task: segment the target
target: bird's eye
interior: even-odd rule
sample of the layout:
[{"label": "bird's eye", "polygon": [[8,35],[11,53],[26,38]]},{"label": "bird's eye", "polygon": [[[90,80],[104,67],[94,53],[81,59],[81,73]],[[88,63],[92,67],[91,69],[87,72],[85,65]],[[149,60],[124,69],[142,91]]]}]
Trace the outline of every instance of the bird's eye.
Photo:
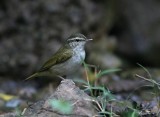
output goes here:
[{"label": "bird's eye", "polygon": [[79,42],[81,40],[77,39],[76,38],[76,42]]}]

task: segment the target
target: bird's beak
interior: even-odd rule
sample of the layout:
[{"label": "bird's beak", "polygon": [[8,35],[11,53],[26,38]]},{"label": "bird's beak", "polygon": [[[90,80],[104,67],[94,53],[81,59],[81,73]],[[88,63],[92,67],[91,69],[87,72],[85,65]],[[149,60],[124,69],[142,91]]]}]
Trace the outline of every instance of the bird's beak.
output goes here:
[{"label": "bird's beak", "polygon": [[87,41],[92,41],[94,39],[87,39]]}]

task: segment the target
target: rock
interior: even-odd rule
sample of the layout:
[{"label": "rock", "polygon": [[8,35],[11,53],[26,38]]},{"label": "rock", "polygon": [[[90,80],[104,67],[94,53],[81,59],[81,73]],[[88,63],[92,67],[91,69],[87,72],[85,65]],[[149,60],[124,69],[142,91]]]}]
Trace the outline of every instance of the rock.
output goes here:
[{"label": "rock", "polygon": [[[40,101],[36,103],[29,107],[28,107],[23,116],[28,117],[34,116],[47,117],[91,117],[97,114],[97,113],[94,108],[92,104],[92,98],[86,94],[81,90],[77,87],[76,87],[74,82],[73,81],[69,79],[64,79],[66,80],[61,81],[61,83],[58,87],[56,91],[50,96],[46,99]],[[71,113],[67,115],[63,114],[62,112],[58,111],[55,109],[51,107],[50,100],[55,100],[53,99],[57,100],[61,100],[62,99],[71,103],[73,107],[73,109]]]},{"label": "rock", "polygon": [[17,114],[15,113],[7,113],[0,115],[0,117],[17,117]]},{"label": "rock", "polygon": [[111,53],[105,53],[93,52],[95,53],[91,53],[89,57],[89,61],[92,63],[93,63],[98,66],[99,66],[104,69],[109,68],[116,68],[121,67],[122,63],[122,61],[116,56]]},{"label": "rock", "polygon": [[22,100],[18,99],[13,99],[11,100],[5,103],[7,104],[5,106],[9,108],[17,108],[22,102]]}]

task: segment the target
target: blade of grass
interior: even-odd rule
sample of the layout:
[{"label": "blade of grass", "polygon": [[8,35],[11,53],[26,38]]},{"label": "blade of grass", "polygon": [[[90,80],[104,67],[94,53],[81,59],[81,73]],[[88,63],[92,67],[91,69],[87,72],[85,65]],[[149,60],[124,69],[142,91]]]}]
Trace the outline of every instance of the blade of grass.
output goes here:
[{"label": "blade of grass", "polygon": [[151,79],[152,79],[152,77],[149,71],[142,65],[138,63],[136,64],[138,65],[144,69]]},{"label": "blade of grass", "polygon": [[121,71],[121,69],[107,69],[109,70],[105,70],[101,72],[96,75],[96,78],[98,78],[104,75],[115,72]]},{"label": "blade of grass", "polygon": [[87,85],[89,84],[84,80],[80,79],[73,79],[74,82],[81,83]]}]

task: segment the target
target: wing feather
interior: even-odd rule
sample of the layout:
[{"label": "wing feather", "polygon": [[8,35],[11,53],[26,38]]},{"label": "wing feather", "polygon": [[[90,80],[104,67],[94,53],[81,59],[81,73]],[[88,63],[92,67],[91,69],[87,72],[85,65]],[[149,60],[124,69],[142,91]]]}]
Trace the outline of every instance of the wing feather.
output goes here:
[{"label": "wing feather", "polygon": [[46,61],[39,71],[40,72],[50,69],[51,67],[57,64],[59,64],[67,60],[72,57],[72,53],[73,54],[71,50],[71,49],[66,46],[61,48],[47,61]]}]

